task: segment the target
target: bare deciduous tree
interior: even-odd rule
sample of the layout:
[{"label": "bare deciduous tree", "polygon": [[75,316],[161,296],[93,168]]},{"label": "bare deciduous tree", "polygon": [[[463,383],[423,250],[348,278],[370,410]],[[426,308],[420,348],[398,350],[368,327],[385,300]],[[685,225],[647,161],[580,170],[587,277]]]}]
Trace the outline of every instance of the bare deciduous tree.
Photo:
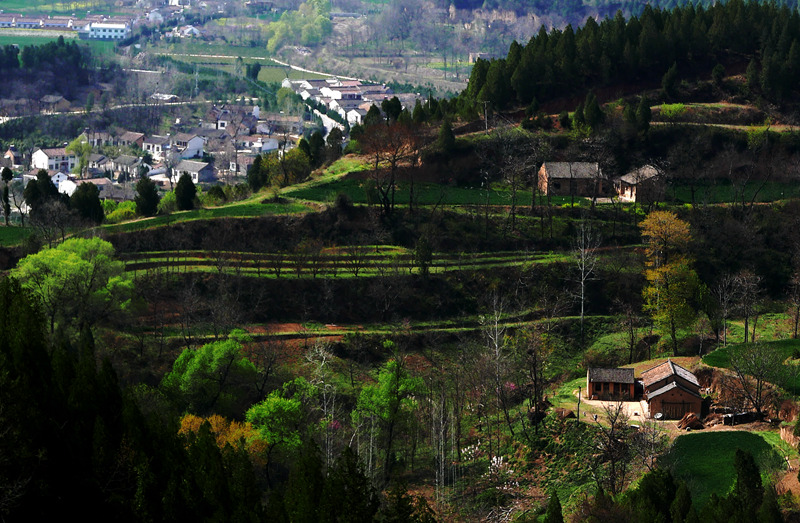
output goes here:
[{"label": "bare deciduous tree", "polygon": [[755,411],[760,420],[764,415],[770,388],[768,383],[774,383],[780,380],[783,367],[783,358],[775,349],[764,344],[752,343],[730,348],[730,363],[733,374],[723,383],[729,398],[738,406],[745,406]]},{"label": "bare deciduous tree", "polygon": [[629,425],[629,417],[622,402],[604,404],[602,418],[597,420],[596,425],[599,431],[594,443],[594,456],[592,468],[596,482],[613,495],[621,493],[630,477],[632,456],[632,452],[629,440],[631,429]]},{"label": "bare deciduous tree", "polygon": [[586,285],[593,276],[598,260],[598,249],[600,245],[600,236],[593,229],[590,223],[585,218],[579,222],[573,249],[573,258],[577,271],[576,278],[579,288],[577,296],[580,302],[580,329],[581,341],[582,345],[584,341],[584,326],[586,295]]}]

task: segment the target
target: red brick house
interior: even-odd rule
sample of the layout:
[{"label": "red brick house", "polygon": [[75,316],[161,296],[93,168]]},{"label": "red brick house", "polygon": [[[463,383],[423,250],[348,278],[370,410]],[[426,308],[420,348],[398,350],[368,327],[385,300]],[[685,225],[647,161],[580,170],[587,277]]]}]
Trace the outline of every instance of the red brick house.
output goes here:
[{"label": "red brick house", "polygon": [[587,372],[587,397],[591,399],[610,400],[633,400],[634,396],[634,386],[635,384],[633,368],[590,368]]},{"label": "red brick house", "polygon": [[691,412],[700,415],[702,410],[702,398],[699,392],[699,382],[693,373],[669,360],[643,372],[642,379],[644,390],[644,397],[648,403],[651,418],[660,412],[664,418],[673,419],[680,419],[687,413]]}]

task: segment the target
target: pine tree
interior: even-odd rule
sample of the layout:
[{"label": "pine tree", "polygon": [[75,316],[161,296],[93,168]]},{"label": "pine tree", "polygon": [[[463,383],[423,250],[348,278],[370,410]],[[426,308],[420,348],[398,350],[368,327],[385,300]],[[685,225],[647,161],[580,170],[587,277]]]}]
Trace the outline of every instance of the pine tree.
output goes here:
[{"label": "pine tree", "polygon": [[189,210],[193,209],[196,196],[196,188],[191,178],[188,174],[184,173],[179,179],[175,189],[176,203],[178,210]]},{"label": "pine tree", "polygon": [[442,152],[449,154],[455,149],[456,139],[449,119],[445,119],[441,125],[437,141],[437,145]]},{"label": "pine tree", "polygon": [[546,510],[544,518],[544,523],[563,523],[564,519],[563,520],[562,507],[556,491],[553,491],[550,497]]},{"label": "pine tree", "polygon": [[157,212],[160,198],[156,184],[147,176],[143,176],[137,183],[136,188],[136,193],[135,201],[137,214],[144,216],[154,216]]}]

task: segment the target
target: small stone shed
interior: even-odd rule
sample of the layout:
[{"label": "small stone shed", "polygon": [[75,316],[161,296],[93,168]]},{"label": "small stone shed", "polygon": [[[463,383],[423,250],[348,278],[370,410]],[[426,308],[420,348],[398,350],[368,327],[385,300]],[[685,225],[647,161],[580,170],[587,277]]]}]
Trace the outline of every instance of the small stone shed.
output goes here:
[{"label": "small stone shed", "polygon": [[604,178],[598,163],[584,162],[544,162],[538,173],[538,189],[542,194],[554,196],[564,196],[587,197],[602,196],[604,191]]},{"label": "small stone shed", "polygon": [[587,372],[587,397],[591,399],[610,400],[633,400],[635,381],[633,368],[590,368]]},{"label": "small stone shed", "polygon": [[693,373],[668,359],[668,361],[642,372],[642,380],[644,391],[644,397],[648,403],[651,418],[660,412],[667,419],[679,419],[690,412],[701,415],[703,401],[699,391],[699,382]]}]

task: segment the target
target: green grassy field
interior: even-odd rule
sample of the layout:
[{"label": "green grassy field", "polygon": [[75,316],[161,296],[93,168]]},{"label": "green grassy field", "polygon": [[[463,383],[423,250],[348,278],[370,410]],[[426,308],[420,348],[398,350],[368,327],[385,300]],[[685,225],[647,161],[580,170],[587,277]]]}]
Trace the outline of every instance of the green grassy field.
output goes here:
[{"label": "green grassy field", "polygon": [[[734,196],[740,205],[742,201],[742,192],[745,200],[748,204],[756,194],[755,202],[767,202],[791,198],[800,197],[800,185],[796,184],[776,182],[768,182],[762,186],[762,182],[750,182],[744,185],[744,192],[740,187],[736,187],[728,181],[720,181],[715,183],[709,182],[698,182],[695,186],[695,203],[729,203],[734,202]],[[692,203],[690,185],[678,182],[667,187],[667,201],[673,201],[679,203]]]},{"label": "green grassy field", "polygon": [[770,437],[768,442],[761,434],[741,431],[726,431],[688,434],[676,438],[670,451],[664,459],[674,467],[675,476],[686,481],[692,495],[693,501],[698,509],[705,505],[712,493],[722,496],[727,494],[735,482],[735,473],[733,465],[736,448],[751,452],[760,466],[763,479],[767,480],[768,471],[782,469],[784,462],[779,451],[771,444],[775,439]]},{"label": "green grassy field", "polygon": [[[21,47],[33,45],[42,45],[57,40],[60,35],[53,32],[48,32],[47,36],[30,36],[26,34],[17,35],[7,30],[0,30],[0,46],[15,44]],[[88,46],[95,53],[101,55],[114,54],[115,42],[111,41],[83,40],[78,40],[79,44]],[[78,36],[73,33],[65,33],[63,36],[67,39],[74,39]]]},{"label": "green grassy field", "polygon": [[[286,191],[285,195],[304,200],[319,201],[331,201],[340,193],[347,194],[354,203],[370,203],[371,181],[363,179],[343,179],[304,188]],[[480,188],[470,188],[458,187],[429,183],[417,183],[414,187],[415,201],[421,205],[478,205],[486,203],[486,191]],[[511,205],[511,192],[504,189],[490,191],[489,198],[489,205]],[[395,198],[396,202],[400,204],[408,204],[410,192],[410,183],[398,183]],[[517,205],[524,206],[530,206],[532,193],[528,191],[518,191],[517,196],[518,200]]]},{"label": "green grassy field", "polygon": [[[703,357],[703,363],[710,366],[721,368],[730,368],[730,353],[731,349],[741,346],[741,344],[733,344],[726,347],[721,347],[715,350]],[[791,357],[796,350],[800,350],[800,340],[791,339],[768,341],[763,343],[772,349],[780,352],[782,358],[787,359]]]},{"label": "green grassy field", "polygon": [[205,219],[232,217],[254,217],[272,214],[291,214],[305,212],[310,209],[306,206],[301,204],[246,203],[242,204],[236,204],[220,207],[180,212],[169,215],[139,220],[116,225],[107,225],[102,228],[110,233],[128,232],[167,225],[180,222]]},{"label": "green grassy field", "polygon": [[86,12],[90,10],[95,14],[118,15],[125,14],[115,10],[112,1],[104,4],[89,0],[68,2],[56,2],[45,0],[3,0],[0,3],[0,8],[7,12],[11,12],[53,14],[74,14],[80,17],[84,16]]},{"label": "green grassy field", "polygon": [[33,229],[29,227],[20,227],[14,226],[8,227],[0,227],[0,246],[14,246],[20,244],[33,233]]}]

